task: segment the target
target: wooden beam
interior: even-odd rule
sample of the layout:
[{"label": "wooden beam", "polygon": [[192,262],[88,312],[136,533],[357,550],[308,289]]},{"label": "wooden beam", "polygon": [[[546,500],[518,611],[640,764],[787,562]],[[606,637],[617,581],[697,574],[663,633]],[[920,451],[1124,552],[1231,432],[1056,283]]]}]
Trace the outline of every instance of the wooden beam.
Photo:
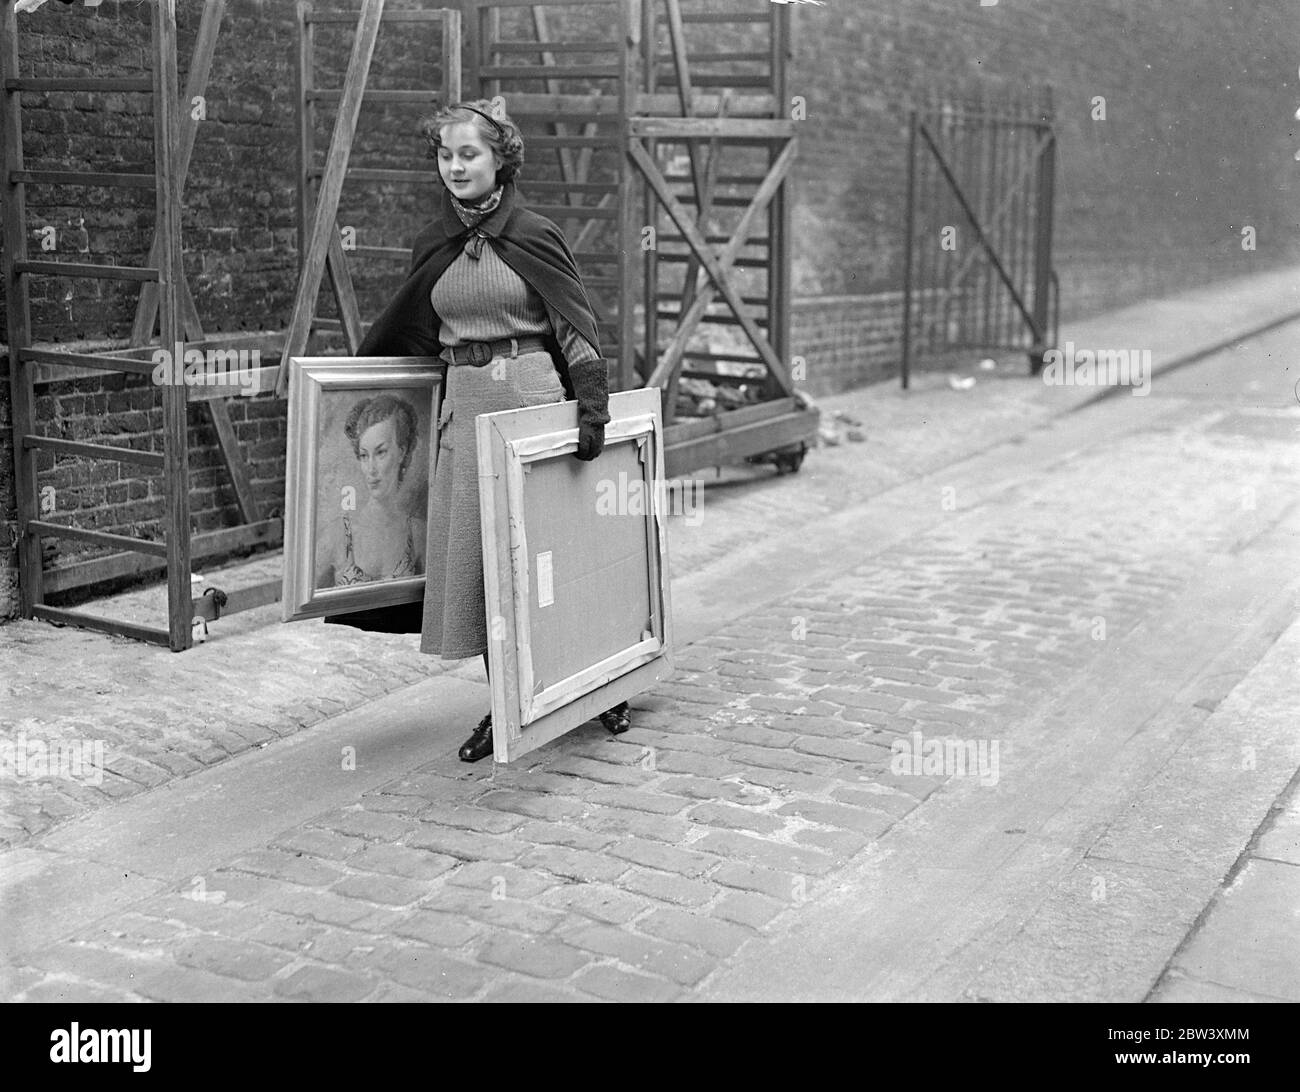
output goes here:
[{"label": "wooden beam", "polygon": [[461,62],[461,12],[453,7],[442,10],[443,20],[443,33],[441,54],[444,91],[447,103],[461,101],[463,80]]},{"label": "wooden beam", "polygon": [[[543,49],[548,57],[557,53],[615,53],[620,47],[618,41],[604,40],[576,40],[566,41],[550,40],[548,34],[542,30],[537,30],[537,41],[498,41],[493,43],[493,52],[497,54],[514,55],[536,54]],[[533,7],[534,14],[540,12],[544,14],[545,9],[534,2]]]},{"label": "wooden beam", "polygon": [[273,580],[224,592],[225,602],[219,605],[215,595],[205,594],[192,598],[191,612],[194,617],[201,617],[210,623],[223,617],[281,601],[283,581],[278,577]]},{"label": "wooden beam", "polygon": [[[769,267],[767,279],[768,335],[777,356],[784,362],[792,363],[791,350],[792,333],[790,318],[792,287],[792,202],[788,186],[782,185],[773,196],[768,208]],[[770,5],[770,40],[771,56],[770,71],[776,116],[787,115],[790,102],[789,69],[794,53],[791,16],[787,6]],[[767,157],[769,169],[779,153],[776,145],[767,145]],[[770,380],[765,384],[764,395],[770,397],[777,393],[777,385]]]},{"label": "wooden beam", "polygon": [[156,183],[153,174],[109,172],[60,171],[56,170],[21,170],[10,173],[11,181],[31,184],[94,187],[112,187],[152,189]]},{"label": "wooden beam", "polygon": [[155,366],[153,362],[134,359],[126,357],[58,350],[30,348],[14,349],[24,361],[58,367],[64,366],[130,374],[152,375]]},{"label": "wooden beam", "polygon": [[[180,185],[177,168],[180,137],[178,114],[177,36],[174,0],[155,0],[153,7],[154,150],[157,181],[155,230],[160,239],[159,288],[160,343],[169,349],[183,342],[180,287],[183,274],[181,235]],[[187,387],[174,383],[162,386],[163,419],[166,550],[167,559],[169,648],[182,651],[191,645],[190,590],[190,523],[187,418]]]},{"label": "wooden beam", "polygon": [[77,77],[26,77],[6,78],[2,81],[5,91],[55,92],[59,91],[108,92],[136,92],[147,93],[152,90],[152,80],[148,77],[116,78]]},{"label": "wooden beam", "polygon": [[[444,12],[435,8],[434,10],[414,11],[393,10],[384,13],[382,23],[416,23],[441,21]],[[355,24],[356,15],[352,12],[313,12],[308,9],[307,21],[311,24]]]},{"label": "wooden beam", "polygon": [[[253,350],[278,353],[283,345],[283,330],[259,331],[237,330],[220,332],[198,338],[187,338],[184,344],[185,350]],[[112,357],[118,356],[143,360],[149,359],[157,347],[156,342],[143,346],[132,346],[104,351],[101,355]]]},{"label": "wooden beam", "polygon": [[670,138],[680,140],[714,139],[731,140],[785,140],[795,135],[797,123],[791,119],[753,118],[731,116],[723,118],[688,117],[629,117],[627,124],[630,136],[646,138]]},{"label": "wooden beam", "polygon": [[22,443],[25,448],[46,450],[71,455],[133,463],[161,470],[164,462],[163,453],[74,441],[34,434],[22,435]]},{"label": "wooden beam", "polygon": [[499,65],[481,65],[479,71],[480,78],[486,80],[514,79],[519,80],[538,80],[546,78],[546,74],[553,73],[556,78],[577,80],[582,79],[615,79],[619,74],[619,66],[615,64],[590,64],[584,65],[528,66]]},{"label": "wooden beam", "polygon": [[167,557],[167,544],[163,542],[141,539],[128,536],[57,524],[41,520],[33,520],[29,525],[33,533],[38,537],[66,538],[86,542],[93,545],[108,546],[157,557]]},{"label": "wooden beam", "polygon": [[[688,13],[683,16],[683,21],[689,23],[712,24],[746,24],[767,22],[769,18],[768,13],[752,12],[750,13],[719,13],[715,14],[699,13]],[[661,12],[655,17],[660,21],[664,20],[664,16]]]},{"label": "wooden beam", "polygon": [[252,523],[260,519],[259,507],[251,483],[247,467],[224,400],[214,398],[206,403],[211,420],[217,435],[220,451],[234,488],[242,519],[246,523]]},{"label": "wooden beam", "polygon": [[91,614],[77,610],[40,605],[34,609],[34,616],[57,625],[68,625],[95,630],[116,636],[122,636],[168,648],[172,642],[169,631],[157,628]]},{"label": "wooden beam", "polygon": [[412,248],[406,247],[356,246],[354,253],[359,257],[370,257],[393,261],[401,261],[409,264],[412,256]]},{"label": "wooden beam", "polygon": [[540,92],[517,92],[510,95],[510,116],[517,119],[532,118],[548,121],[558,116],[571,115],[563,120],[601,120],[618,121],[622,117],[616,96],[605,94],[544,93]]},{"label": "wooden beam", "polygon": [[[181,200],[200,121],[194,118],[192,104],[195,98],[205,94],[226,0],[206,0],[187,75],[184,99],[179,104],[180,130],[180,145],[176,153],[177,201]],[[157,286],[147,285],[141,290],[131,333],[132,344],[146,344],[154,332],[158,316],[159,296]],[[182,305],[185,309],[187,334],[195,339],[202,336],[196,308],[187,281],[182,286]],[[162,241],[156,229],[152,238],[148,265],[156,267],[161,263]]]},{"label": "wooden beam", "polygon": [[[666,15],[669,31],[672,60],[677,79],[678,97],[678,111],[683,119],[695,114],[690,70],[685,41],[680,0],[666,0]],[[687,145],[687,151],[690,167],[690,177],[698,208],[704,204],[703,185],[698,150],[694,145]]]},{"label": "wooden beam", "polygon": [[708,436],[686,440],[679,439],[675,432],[690,422],[683,422],[665,428],[665,475],[669,478],[679,477],[704,467],[715,466],[800,442],[812,445],[817,435],[819,414],[802,410],[746,425],[730,425]]},{"label": "wooden beam", "polygon": [[[349,167],[346,173],[347,180],[366,182],[391,182],[432,185],[432,174],[427,170],[360,168]],[[323,168],[311,167],[307,173],[309,179],[318,179],[324,174]]]},{"label": "wooden beam", "polygon": [[[671,54],[677,83],[679,112],[684,119],[695,113],[690,71],[679,0],[666,0],[666,15],[669,31]],[[700,163],[701,153],[694,143],[688,141],[687,148],[690,180],[700,223],[707,232],[707,217],[710,196]],[[667,371],[664,387],[663,420],[667,425],[674,418],[677,387],[677,368]],[[693,256],[688,262],[684,280],[683,308],[687,307],[696,290],[699,269],[698,260]],[[716,139],[711,142],[708,159],[712,159],[718,147]]]},{"label": "wooden beam", "polygon": [[[165,571],[166,563],[164,559],[131,552],[121,552],[56,567],[44,572],[46,593],[57,593],[125,577]],[[248,525],[197,534],[191,540],[192,559],[199,560],[226,555],[238,550],[262,546],[278,546],[283,540],[283,521],[277,518]]]},{"label": "wooden beam", "polygon": [[[621,4],[623,0],[462,0],[468,7],[471,3],[475,6],[500,8],[542,6],[571,8],[575,6],[590,7],[613,7]],[[603,16],[593,12],[590,18],[612,18],[612,16]]]},{"label": "wooden beam", "polygon": [[[391,104],[414,103],[432,106],[438,102],[438,92],[424,89],[376,89],[366,93],[366,102],[374,104]],[[336,103],[342,101],[345,95],[345,88],[313,88],[306,92],[309,101],[324,103]]]},{"label": "wooden beam", "polygon": [[[608,207],[609,202],[592,205],[573,204],[567,205],[552,205],[541,202],[531,202],[529,207],[540,214],[555,219],[566,217],[571,220],[612,220],[618,218],[618,209]],[[613,195],[605,195],[612,198]]]},{"label": "wooden beam", "polygon": [[[13,3],[0,3],[0,79],[7,89],[0,97],[0,175],[3,179],[4,200],[0,205],[5,245],[0,250],[7,323],[11,418],[16,435],[35,433],[34,391],[30,372],[20,354],[30,344],[30,312],[28,283],[17,267],[27,258],[27,227],[24,186],[12,179],[24,167],[20,91],[9,86],[19,75],[18,23]],[[38,484],[36,461],[30,450],[16,443],[14,454],[20,611],[24,617],[32,617],[34,607],[43,601],[41,547],[29,524],[38,517]]]},{"label": "wooden beam", "polygon": [[602,218],[619,215],[620,209],[614,209],[607,213],[605,211],[614,203],[616,195],[608,194],[603,196],[594,208],[603,214],[600,218],[593,215],[580,230],[571,247],[576,255],[585,248],[600,225]]},{"label": "wooden beam", "polygon": [[35,275],[143,281],[157,281],[161,276],[159,268],[125,266],[55,261],[41,261],[24,260],[13,263],[19,272]]},{"label": "wooden beam", "polygon": [[[304,355],[330,248],[331,236],[337,237],[337,211],[367,78],[384,8],[384,0],[363,0],[343,91],[313,217],[313,221],[285,343],[284,358]],[[287,391],[289,371],[285,367],[278,376],[276,394],[283,397]]]},{"label": "wooden beam", "polygon": [[301,278],[308,240],[308,225],[314,203],[311,188],[315,165],[315,104],[309,97],[314,78],[314,26],[311,0],[296,0],[295,8],[297,28],[295,60],[296,121],[298,125],[297,158],[297,221],[296,225],[298,272]]},{"label": "wooden beam", "polygon": [[337,223],[330,239],[327,260],[327,269],[333,292],[337,302],[342,329],[349,354],[355,356],[364,337],[364,333],[355,289],[351,276]]},{"label": "wooden beam", "polygon": [[[631,96],[628,114],[635,117],[662,117],[671,115],[678,109],[678,96],[668,92],[643,92]],[[729,115],[733,117],[748,117],[770,119],[777,113],[775,97],[771,94],[733,94]],[[716,115],[720,93],[694,89],[694,106],[697,116]]]}]

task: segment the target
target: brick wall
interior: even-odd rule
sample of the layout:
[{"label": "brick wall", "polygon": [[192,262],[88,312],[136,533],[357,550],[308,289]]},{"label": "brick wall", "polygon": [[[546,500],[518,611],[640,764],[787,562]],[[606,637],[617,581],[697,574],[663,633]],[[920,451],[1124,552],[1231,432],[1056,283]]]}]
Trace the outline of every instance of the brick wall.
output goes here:
[{"label": "brick wall", "polygon": [[[845,388],[863,374],[881,375],[863,363],[864,348],[893,375],[898,356],[880,348],[890,321],[896,339],[900,325],[885,305],[900,283],[907,108],[933,86],[1000,94],[1048,83],[1053,88],[1059,144],[1054,264],[1060,275],[1063,318],[1077,317],[1219,279],[1276,266],[1299,257],[1295,210],[1300,204],[1300,174],[1291,158],[1298,144],[1293,114],[1300,101],[1296,77],[1300,6],[1281,0],[1234,6],[1195,0],[1135,3],[1124,0],[1005,0],[984,8],[976,0],[835,0],[826,7],[793,7],[796,55],[791,92],[807,99],[808,120],[801,131],[794,255],[796,294],[802,298],[856,294],[861,302],[796,307],[793,352],[807,356],[813,393]],[[832,342],[819,325],[800,316],[828,312],[839,336]],[[1241,250],[1242,226],[1255,226],[1258,250]],[[1106,97],[1107,121],[1091,118],[1093,96]]]},{"label": "brick wall", "polygon": [[[985,8],[976,0],[828,0],[826,6],[792,5],[795,50],[790,91],[807,102],[795,179],[793,352],[807,359],[810,391],[819,395],[888,376],[896,370],[907,108],[935,86],[1002,93],[1047,83],[1054,87],[1059,138],[1055,259],[1066,318],[1296,258],[1297,173],[1292,159],[1300,6],[1285,0],[1231,6],[1207,0],[1004,0]],[[296,276],[292,5],[232,0],[220,40],[186,194],[185,265],[207,330],[282,329],[287,322]],[[150,171],[151,120],[141,95],[28,95],[25,151],[29,167]],[[52,3],[23,19],[22,66],[27,75],[147,72],[148,5],[108,1],[94,11]],[[56,228],[55,259],[144,264],[153,218],[149,191],[31,188],[28,245],[37,250],[43,226]],[[158,416],[156,393],[146,384],[93,378],[41,388],[40,426],[57,435],[149,447]],[[156,528],[162,505],[148,481],[76,459],[47,460],[40,481],[54,487],[58,513],[90,527],[145,534]],[[120,282],[32,279],[32,312],[39,340],[122,338],[131,327],[137,288]],[[271,399],[234,399],[228,402],[265,514],[278,513],[283,495],[284,407]],[[364,244],[403,246],[424,217],[432,191],[372,184],[346,190],[339,220],[362,227]],[[191,408],[194,523],[201,530],[238,522],[205,411]],[[421,154],[413,135],[419,107],[374,107],[365,114],[356,152],[368,165],[411,166]],[[381,36],[376,87],[433,83],[436,42],[390,27]],[[12,434],[7,387],[0,392],[0,520],[13,519]],[[400,276],[400,267],[371,263],[359,280],[363,313],[371,315]],[[321,30],[319,84],[336,83],[346,58],[347,34]],[[198,24],[200,0],[179,0],[180,55],[185,68]],[[688,8],[762,8],[758,0],[688,0]],[[1240,228],[1256,227],[1258,250],[1241,251]],[[1108,120],[1091,120],[1091,101],[1106,97]],[[12,577],[11,560],[0,537],[0,573]],[[331,117],[323,113],[316,130],[323,145]],[[0,578],[0,617],[7,612],[5,581]]]}]

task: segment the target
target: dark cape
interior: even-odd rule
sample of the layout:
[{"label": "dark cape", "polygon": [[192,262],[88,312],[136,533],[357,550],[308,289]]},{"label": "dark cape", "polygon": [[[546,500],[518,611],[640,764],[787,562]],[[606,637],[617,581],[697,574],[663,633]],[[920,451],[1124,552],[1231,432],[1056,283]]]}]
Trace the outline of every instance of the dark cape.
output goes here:
[{"label": "dark cape", "polygon": [[[498,255],[600,353],[596,320],[573,256],[557,224],[523,206],[513,182],[505,183],[499,207],[478,226]],[[412,267],[407,279],[368,331],[357,353],[362,356],[436,356],[442,351],[439,339],[440,321],[431,304],[431,289],[463,249],[472,231],[458,218],[449,192],[443,189],[439,214],[416,236],[412,249]],[[376,632],[421,633],[423,604],[416,602],[327,616],[324,621]],[[567,364],[554,332],[546,339],[568,399],[575,397]]]}]

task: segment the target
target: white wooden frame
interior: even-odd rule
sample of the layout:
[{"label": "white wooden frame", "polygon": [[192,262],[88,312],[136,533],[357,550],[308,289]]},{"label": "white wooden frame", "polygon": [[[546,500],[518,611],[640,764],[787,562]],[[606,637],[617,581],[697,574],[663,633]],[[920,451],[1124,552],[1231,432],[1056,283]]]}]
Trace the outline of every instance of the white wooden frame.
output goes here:
[{"label": "white wooden frame", "polygon": [[432,357],[292,357],[289,361],[290,378],[281,620],[285,622],[423,600],[425,574],[347,587],[315,588],[317,530],[316,489],[318,474],[317,442],[321,396],[325,391],[381,388],[421,392],[431,399],[428,476],[431,483],[439,444],[438,425],[445,364]]},{"label": "white wooden frame", "polygon": [[[478,416],[476,422],[495,761],[509,762],[666,678],[671,671],[672,633],[664,513],[652,502],[645,516],[647,582],[651,609],[650,624],[639,640],[535,693],[529,621],[535,580],[524,512],[527,467],[543,460],[571,457],[577,447],[576,402],[565,402]],[[646,497],[663,497],[664,471],[660,392],[654,388],[615,393],[610,399],[611,420],[605,430],[606,450],[625,443],[638,446]],[[600,458],[588,465],[599,471]]]}]

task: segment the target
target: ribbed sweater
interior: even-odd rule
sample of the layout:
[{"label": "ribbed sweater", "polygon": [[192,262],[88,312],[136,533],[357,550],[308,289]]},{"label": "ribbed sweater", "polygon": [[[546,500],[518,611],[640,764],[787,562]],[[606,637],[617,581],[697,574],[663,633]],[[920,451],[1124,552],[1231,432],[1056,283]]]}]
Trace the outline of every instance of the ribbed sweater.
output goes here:
[{"label": "ribbed sweater", "polygon": [[433,286],[429,297],[441,324],[438,340],[445,346],[530,336],[543,336],[553,331],[569,364],[599,359],[586,340],[525,281],[498,256],[491,245],[484,245],[477,260],[462,251]]}]

